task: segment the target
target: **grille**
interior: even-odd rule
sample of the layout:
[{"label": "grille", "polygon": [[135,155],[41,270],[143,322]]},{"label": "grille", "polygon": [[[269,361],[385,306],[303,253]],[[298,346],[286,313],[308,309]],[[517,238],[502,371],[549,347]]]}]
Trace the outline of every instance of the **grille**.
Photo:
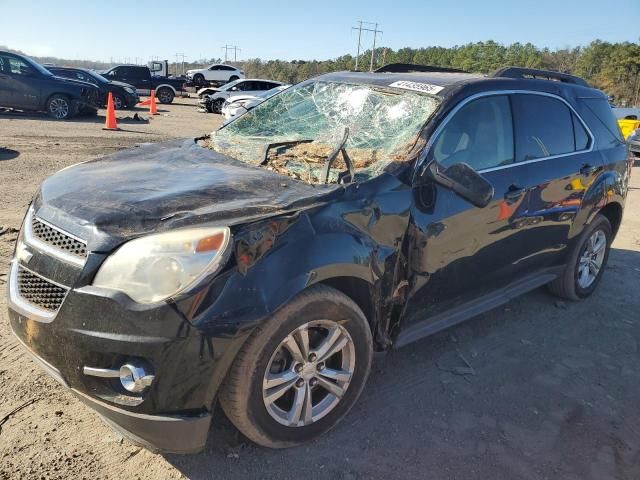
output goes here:
[{"label": "grille", "polygon": [[40,221],[33,215],[31,222],[32,222],[32,231],[33,235],[42,241],[58,249],[82,259],[86,258],[87,253],[86,249],[86,245],[82,242],[46,224]]},{"label": "grille", "polygon": [[20,266],[17,266],[17,285],[18,293],[23,299],[40,308],[52,312],[57,311],[65,297],[67,289],[56,285]]}]

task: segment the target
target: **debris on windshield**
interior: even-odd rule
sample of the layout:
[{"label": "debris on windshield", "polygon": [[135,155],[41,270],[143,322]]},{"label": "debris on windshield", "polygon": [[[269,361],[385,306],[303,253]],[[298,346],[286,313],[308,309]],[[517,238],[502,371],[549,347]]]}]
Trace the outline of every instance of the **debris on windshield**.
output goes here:
[{"label": "debris on windshield", "polygon": [[[357,181],[367,179],[379,174],[390,162],[404,161],[416,142],[419,132],[439,103],[436,98],[411,92],[335,82],[309,81],[289,89],[263,103],[227,126],[212,134],[210,148],[248,163],[264,166],[269,169],[312,184],[324,183],[323,168],[326,160],[348,127],[350,133],[345,148],[354,166]],[[337,183],[348,167],[339,155],[332,164],[329,174],[329,183]],[[272,148],[268,147],[279,142],[283,144]],[[298,142],[307,139],[314,140]]]}]

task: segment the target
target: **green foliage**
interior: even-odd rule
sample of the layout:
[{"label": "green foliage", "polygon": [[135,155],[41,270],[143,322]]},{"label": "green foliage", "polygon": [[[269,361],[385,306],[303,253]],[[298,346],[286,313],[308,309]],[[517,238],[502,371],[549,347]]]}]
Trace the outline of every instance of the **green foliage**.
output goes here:
[{"label": "green foliage", "polygon": [[[640,100],[640,45],[636,43],[610,43],[596,40],[587,46],[554,50],[540,49],[530,43],[514,43],[506,46],[493,41],[479,42],[448,48],[440,47],[411,48],[407,47],[396,50],[383,47],[376,48],[374,59],[374,69],[388,63],[410,63],[455,68],[478,73],[488,73],[505,66],[516,66],[545,69],[582,76],[591,84],[614,96],[617,104],[624,105],[638,104]],[[270,78],[289,83],[295,83],[323,73],[342,70],[354,70],[356,57],[346,55],[332,60],[320,61],[309,61],[299,60],[291,61],[250,59],[241,64],[248,77],[257,78]],[[371,50],[362,53],[358,60],[360,70],[368,70],[371,58]]]}]

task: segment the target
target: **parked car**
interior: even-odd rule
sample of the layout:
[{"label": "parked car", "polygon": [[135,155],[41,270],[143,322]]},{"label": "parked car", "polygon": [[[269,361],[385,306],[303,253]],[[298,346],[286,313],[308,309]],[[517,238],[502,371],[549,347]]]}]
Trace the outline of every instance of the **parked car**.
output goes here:
[{"label": "parked car", "polygon": [[99,92],[95,86],[85,82],[57,77],[41,65],[26,56],[0,50],[0,106],[22,110],[37,111],[46,111],[53,119],[66,120],[80,113],[93,114],[97,113]]},{"label": "parked car", "polygon": [[156,61],[150,62],[148,66],[138,65],[117,65],[101,73],[105,78],[126,83],[134,86],[139,95],[149,96],[152,89],[155,89],[155,95],[160,102],[164,104],[170,104],[176,96],[187,95],[185,88],[186,79],[182,78],[166,76],[168,69],[167,60],[162,62]]},{"label": "parked car", "polygon": [[220,64],[213,64],[205,68],[187,70],[186,74],[187,78],[193,82],[197,86],[203,86],[210,82],[221,83],[226,83],[245,78],[244,71],[230,65]]},{"label": "parked car", "polygon": [[254,95],[274,88],[283,85],[281,82],[271,80],[255,79],[244,79],[231,82],[219,88],[208,88],[205,94],[201,89],[198,93],[200,97],[199,103],[201,108],[211,113],[221,113],[222,106],[227,99],[237,95]]},{"label": "parked car", "polygon": [[132,441],[160,451],[193,452],[204,447],[217,402],[246,437],[266,447],[287,447],[309,441],[334,426],[352,408],[366,384],[374,352],[398,348],[496,307],[543,284],[564,299],[579,300],[591,295],[602,280],[612,242],[620,226],[632,166],[605,95],[574,76],[512,67],[487,76],[459,73],[330,73],[302,82],[269,99],[211,135],[208,142],[192,139],[150,144],[66,168],[44,181],[28,207],[9,272],[8,302],[11,330],[48,372]]},{"label": "parked car", "polygon": [[634,131],[640,128],[640,108],[618,108],[620,107],[612,109],[624,138],[626,139],[630,137]]},{"label": "parked car", "polygon": [[92,70],[83,68],[71,67],[50,66],[47,69],[55,75],[61,77],[75,79],[95,85],[100,90],[100,96],[99,103],[101,107],[107,104],[108,93],[112,93],[112,96],[115,109],[133,109],[139,101],[139,97],[134,86],[125,83],[107,79],[98,73]]},{"label": "parked car", "polygon": [[640,158],[640,128],[636,128],[628,137],[627,142],[630,151],[636,158]]},{"label": "parked car", "polygon": [[240,95],[232,96],[225,101],[220,109],[226,123],[227,122],[240,115],[250,110],[267,99],[290,87],[290,85],[281,85],[279,86],[255,95]]}]

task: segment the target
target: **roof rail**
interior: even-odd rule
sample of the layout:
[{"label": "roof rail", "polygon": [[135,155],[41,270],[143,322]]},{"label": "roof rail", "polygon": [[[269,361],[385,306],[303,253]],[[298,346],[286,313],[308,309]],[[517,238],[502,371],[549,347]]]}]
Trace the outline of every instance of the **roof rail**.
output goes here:
[{"label": "roof rail", "polygon": [[375,70],[375,73],[399,73],[422,72],[437,72],[460,73],[468,73],[463,70],[445,67],[400,63],[391,63],[393,64],[388,64]]},{"label": "roof rail", "polygon": [[494,72],[490,77],[496,78],[510,78],[525,79],[530,78],[556,81],[588,87],[591,87],[585,80],[579,77],[558,72],[520,67],[505,67]]}]

